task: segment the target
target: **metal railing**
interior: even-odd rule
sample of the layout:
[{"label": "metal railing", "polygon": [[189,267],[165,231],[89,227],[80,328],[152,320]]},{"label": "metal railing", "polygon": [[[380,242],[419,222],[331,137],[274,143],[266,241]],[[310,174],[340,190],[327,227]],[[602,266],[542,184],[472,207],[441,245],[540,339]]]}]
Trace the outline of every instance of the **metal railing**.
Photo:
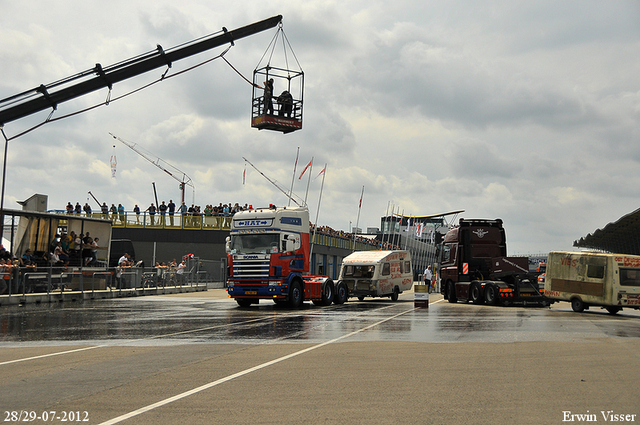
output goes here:
[{"label": "metal railing", "polygon": [[83,212],[79,214],[69,214],[61,210],[54,210],[49,212],[65,216],[68,215],[111,220],[113,227],[124,228],[176,229],[201,230],[230,230],[232,215],[210,215],[202,214],[200,215],[166,214],[143,212],[139,214],[130,211],[126,211],[122,213],[108,214],[104,214],[100,212],[93,212],[89,214]]},{"label": "metal railing", "polygon": [[[95,218],[110,219],[114,228],[130,228],[192,230],[217,230],[230,231],[233,215],[187,215],[177,214],[171,215],[167,214],[163,215],[158,213],[152,215],[145,211],[138,214],[128,211],[121,213],[113,214],[91,213],[69,214],[62,210],[53,210],[49,212],[64,216],[68,215]],[[350,250],[354,247],[354,241],[352,237],[335,235],[319,232],[315,234],[314,244]],[[370,243],[355,240],[355,251],[379,249],[379,243],[374,241]],[[59,224],[64,226],[64,218]]]},{"label": "metal railing", "polygon": [[144,268],[138,267],[122,268],[119,273],[117,268],[94,270],[78,270],[62,271],[51,268],[40,271],[32,271],[18,270],[14,273],[6,273],[0,275],[8,286],[3,295],[14,296],[24,296],[28,294],[51,294],[59,292],[74,291],[83,293],[89,292],[93,295],[99,290],[108,291],[135,290],[144,292],[150,289],[187,286],[197,286],[209,283],[224,282],[224,260],[202,260],[196,257],[188,260],[183,273],[178,273],[176,269]]}]

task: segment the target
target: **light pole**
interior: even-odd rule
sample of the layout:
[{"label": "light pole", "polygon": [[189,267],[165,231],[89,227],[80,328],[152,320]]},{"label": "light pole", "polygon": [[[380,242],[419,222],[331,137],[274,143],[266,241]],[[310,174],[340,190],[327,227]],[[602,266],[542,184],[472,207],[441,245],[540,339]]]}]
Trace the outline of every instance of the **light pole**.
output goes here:
[{"label": "light pole", "polygon": [[[5,140],[4,156],[3,161],[3,168],[2,183],[0,197],[0,238],[4,237],[4,199],[5,189],[6,169],[7,159],[8,143],[9,141],[4,132],[4,124],[0,124],[0,130]],[[0,241],[1,244],[1,238]]]}]

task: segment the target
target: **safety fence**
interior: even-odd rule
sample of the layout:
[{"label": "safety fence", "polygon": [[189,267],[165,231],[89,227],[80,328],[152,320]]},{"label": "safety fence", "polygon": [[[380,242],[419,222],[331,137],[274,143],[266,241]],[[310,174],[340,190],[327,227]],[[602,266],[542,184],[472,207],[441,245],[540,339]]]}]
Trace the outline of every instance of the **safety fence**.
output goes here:
[{"label": "safety fence", "polygon": [[176,268],[122,267],[103,269],[92,268],[64,270],[56,267],[50,267],[44,270],[32,271],[26,268],[16,268],[11,272],[1,273],[0,295],[15,296],[23,296],[36,293],[47,294],[71,292],[120,291],[128,289],[135,289],[143,292],[147,289],[153,289],[169,287],[207,285],[211,283],[224,282],[226,264],[220,260],[205,260],[195,257],[187,260],[185,269],[179,273]]}]

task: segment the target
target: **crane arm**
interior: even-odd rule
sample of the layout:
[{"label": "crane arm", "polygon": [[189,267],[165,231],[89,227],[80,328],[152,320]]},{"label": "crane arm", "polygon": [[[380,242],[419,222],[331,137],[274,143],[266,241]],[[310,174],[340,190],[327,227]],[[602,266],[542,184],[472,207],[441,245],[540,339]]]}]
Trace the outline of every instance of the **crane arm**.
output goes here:
[{"label": "crane arm", "polygon": [[[143,152],[137,148],[137,144],[128,142],[113,134],[109,133],[114,139],[116,139],[144,158],[176,180],[182,184],[187,185],[195,189],[192,179],[185,173],[158,157],[154,159],[149,155]],[[173,172],[161,164],[161,161],[173,170]],[[182,178],[178,178],[177,174],[181,174]]]},{"label": "crane arm", "polygon": [[[113,84],[164,66],[169,66],[176,61],[219,46],[254,34],[276,26],[282,19],[281,14],[231,31],[223,27],[223,33],[219,35],[202,39],[183,46],[165,51],[158,45],[157,50],[104,68],[98,63],[94,68],[48,85],[43,85],[28,91],[0,100],[0,126],[10,122],[49,108],[56,109],[58,104],[81,96],[105,87],[111,88]],[[82,78],[87,80],[72,84],[68,84]],[[96,77],[88,78],[95,73]]]}]

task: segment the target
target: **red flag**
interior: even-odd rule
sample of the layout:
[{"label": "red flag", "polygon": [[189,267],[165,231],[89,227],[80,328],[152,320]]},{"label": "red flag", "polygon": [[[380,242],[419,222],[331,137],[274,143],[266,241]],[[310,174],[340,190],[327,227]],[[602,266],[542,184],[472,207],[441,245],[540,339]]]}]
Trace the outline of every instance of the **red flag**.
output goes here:
[{"label": "red flag", "polygon": [[246,167],[243,171],[243,175],[242,180],[243,185],[245,184],[246,178]]},{"label": "red flag", "polygon": [[312,164],[313,158],[306,166],[302,172],[299,177],[299,181],[305,173],[307,169],[311,166],[312,166]]},{"label": "red flag", "polygon": [[319,173],[314,179],[314,180],[321,176],[325,171],[326,169],[326,167],[322,169]]}]

